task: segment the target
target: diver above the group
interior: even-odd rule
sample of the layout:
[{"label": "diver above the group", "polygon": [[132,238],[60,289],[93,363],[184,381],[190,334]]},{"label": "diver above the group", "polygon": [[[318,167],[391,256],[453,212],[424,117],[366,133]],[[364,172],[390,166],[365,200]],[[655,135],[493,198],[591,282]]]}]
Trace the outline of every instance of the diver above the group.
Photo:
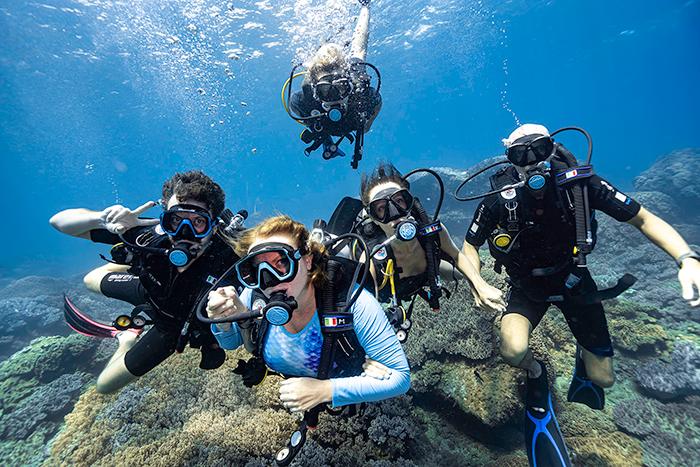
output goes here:
[{"label": "diver above the group", "polygon": [[[324,160],[346,155],[339,148],[340,143],[345,139],[355,143],[355,151],[351,164],[354,169],[362,157],[364,133],[369,131],[382,106],[382,101],[378,84],[376,88],[370,85],[371,79],[366,71],[367,67],[373,68],[379,81],[378,69],[365,62],[368,44],[370,16],[369,9],[370,0],[361,0],[361,9],[353,35],[348,59],[342,47],[333,43],[325,44],[318,50],[308,66],[301,90],[291,94],[287,110],[292,118],[308,127],[301,134],[301,140],[310,145],[305,151],[307,156],[313,151],[322,146]],[[289,80],[285,85],[291,90],[295,67]]]}]

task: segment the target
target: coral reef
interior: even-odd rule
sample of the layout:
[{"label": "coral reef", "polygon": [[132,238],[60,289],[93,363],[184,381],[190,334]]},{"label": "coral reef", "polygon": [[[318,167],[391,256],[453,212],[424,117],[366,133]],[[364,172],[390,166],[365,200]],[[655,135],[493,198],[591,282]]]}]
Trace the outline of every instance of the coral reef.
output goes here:
[{"label": "coral reef", "polygon": [[688,394],[696,394],[700,392],[700,352],[692,342],[681,342],[676,345],[671,357],[671,363],[663,363],[659,361],[653,361],[636,369],[635,376],[637,381],[642,388],[658,398],[663,399],[669,399]]},{"label": "coral reef", "polygon": [[608,326],[616,349],[637,355],[657,353],[667,348],[669,339],[663,328],[656,324],[658,320],[649,314],[660,314],[655,308],[638,304],[627,300],[612,299],[606,302],[605,307],[608,320]]},{"label": "coral reef", "polygon": [[632,182],[637,191],[658,191],[673,197],[683,210],[685,216],[689,216],[694,224],[700,223],[700,187],[697,182],[697,175],[700,171],[700,149],[682,149],[659,157],[651,167],[636,177]]},{"label": "coral reef", "polygon": [[669,403],[665,404],[648,398],[635,398],[622,401],[617,404],[614,409],[615,422],[623,431],[637,436],[643,439],[643,465],[651,467],[700,465],[700,399],[696,396],[691,396],[688,403]]}]

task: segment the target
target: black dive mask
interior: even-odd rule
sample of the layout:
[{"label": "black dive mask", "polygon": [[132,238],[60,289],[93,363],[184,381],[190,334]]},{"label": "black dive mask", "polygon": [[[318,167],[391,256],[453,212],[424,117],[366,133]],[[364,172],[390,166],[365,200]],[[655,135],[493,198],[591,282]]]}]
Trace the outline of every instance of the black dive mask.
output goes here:
[{"label": "black dive mask", "polygon": [[281,326],[289,322],[291,319],[293,311],[297,309],[298,305],[294,297],[287,297],[286,292],[282,291],[279,291],[272,294],[268,302],[263,308],[263,315],[270,324]]}]

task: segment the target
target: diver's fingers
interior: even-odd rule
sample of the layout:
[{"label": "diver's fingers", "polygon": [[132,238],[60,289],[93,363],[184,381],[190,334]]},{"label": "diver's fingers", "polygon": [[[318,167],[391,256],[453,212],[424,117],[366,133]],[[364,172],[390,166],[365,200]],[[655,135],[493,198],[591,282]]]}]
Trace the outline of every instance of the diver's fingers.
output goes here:
[{"label": "diver's fingers", "polygon": [[155,202],[151,201],[149,201],[144,204],[131,212],[135,215],[137,216],[148,210],[154,206],[155,206]]},{"label": "diver's fingers", "polygon": [[121,235],[125,233],[127,229],[126,228],[124,225],[116,225],[114,228],[114,232],[117,234]]},{"label": "diver's fingers", "polygon": [[111,223],[118,214],[124,209],[123,206],[119,205],[115,205],[107,208],[103,211],[105,218],[104,222],[107,224]]},{"label": "diver's fingers", "polygon": [[[691,306],[696,306],[700,304],[700,267],[697,267],[694,262],[691,266],[685,266],[679,271],[678,276],[682,289],[682,295],[683,299],[688,300]],[[698,291],[698,299],[693,300],[696,290]]]}]

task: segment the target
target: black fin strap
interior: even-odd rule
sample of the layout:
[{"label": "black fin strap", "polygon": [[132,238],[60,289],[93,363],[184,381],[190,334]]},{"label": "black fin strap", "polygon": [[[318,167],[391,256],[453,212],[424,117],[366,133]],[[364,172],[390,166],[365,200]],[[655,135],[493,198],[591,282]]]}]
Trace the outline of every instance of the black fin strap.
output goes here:
[{"label": "black fin strap", "polygon": [[616,285],[610,288],[586,294],[582,297],[585,305],[590,305],[595,303],[599,303],[604,300],[610,299],[618,296],[631,287],[637,280],[637,278],[630,274],[624,274],[618,281]]}]

